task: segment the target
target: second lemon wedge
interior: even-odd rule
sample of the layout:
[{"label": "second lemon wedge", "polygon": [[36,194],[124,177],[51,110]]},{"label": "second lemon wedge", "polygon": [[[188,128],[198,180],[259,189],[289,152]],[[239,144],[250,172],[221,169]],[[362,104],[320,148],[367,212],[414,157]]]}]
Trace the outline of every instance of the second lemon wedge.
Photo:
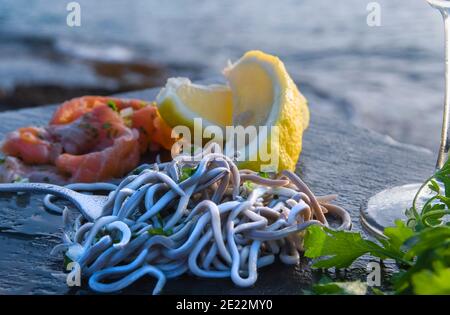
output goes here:
[{"label": "second lemon wedge", "polygon": [[211,125],[217,125],[223,127],[232,124],[232,94],[229,86],[216,84],[210,85],[205,85],[193,84],[188,78],[169,78],[165,87],[161,90],[156,99],[159,111],[164,120],[172,127],[179,125],[186,126],[193,129],[193,118],[202,118],[204,127]]},{"label": "second lemon wedge", "polygon": [[[277,172],[285,169],[294,170],[302,148],[302,138],[303,132],[308,126],[310,117],[307,102],[287,72],[283,64],[277,57],[258,51],[249,51],[235,63],[228,66],[223,73],[228,81],[228,85],[219,85],[205,86],[193,84],[186,78],[171,78],[156,99],[161,116],[172,127],[183,125],[193,129],[193,118],[199,117],[203,119],[203,129],[209,125],[216,125],[220,127],[230,126],[255,127],[257,133],[255,137],[247,139],[242,146],[237,148],[239,153],[243,153],[246,159],[238,161],[239,167],[251,169],[257,171],[273,171]],[[260,133],[261,127],[268,127],[268,132]],[[266,154],[262,154],[260,148],[264,148]]]},{"label": "second lemon wedge", "polygon": [[[302,148],[302,139],[303,131],[308,127],[310,115],[306,99],[299,91],[296,85],[287,72],[284,65],[279,58],[260,51],[249,51],[239,60],[225,69],[224,73],[230,85],[233,96],[233,125],[252,126],[266,126],[271,127],[267,135],[260,132],[257,138],[257,145],[250,143],[256,139],[251,139],[245,147],[239,149],[240,152],[247,152],[245,161],[239,162],[240,167],[247,168],[257,171],[269,171],[294,170]],[[261,152],[270,151],[270,161],[264,161]]]}]

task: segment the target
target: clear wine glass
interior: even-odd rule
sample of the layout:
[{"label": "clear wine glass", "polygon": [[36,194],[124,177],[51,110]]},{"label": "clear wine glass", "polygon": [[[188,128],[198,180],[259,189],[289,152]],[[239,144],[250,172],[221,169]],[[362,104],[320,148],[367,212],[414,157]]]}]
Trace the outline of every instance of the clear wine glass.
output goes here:
[{"label": "clear wine glass", "polygon": [[[378,236],[383,236],[383,231],[385,227],[394,225],[395,220],[405,218],[405,210],[411,207],[413,199],[422,184],[420,183],[414,183],[387,189],[371,197],[368,201],[366,206],[361,208],[361,221],[363,226],[370,232]],[[450,95],[450,0],[426,0],[430,5],[440,11],[443,17],[445,33],[445,96],[441,136],[436,169],[440,169],[447,159],[450,145],[449,141]]]}]

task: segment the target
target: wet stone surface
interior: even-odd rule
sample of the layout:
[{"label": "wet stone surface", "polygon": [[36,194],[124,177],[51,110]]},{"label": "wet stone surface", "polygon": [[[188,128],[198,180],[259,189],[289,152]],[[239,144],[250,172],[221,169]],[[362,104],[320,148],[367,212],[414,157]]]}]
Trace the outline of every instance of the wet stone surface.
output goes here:
[{"label": "wet stone surface", "polygon": [[[339,193],[338,203],[350,211],[353,221],[353,230],[361,230],[359,219],[359,209],[367,198],[385,188],[407,183],[423,181],[433,170],[434,158],[432,153],[424,149],[397,143],[388,137],[338,121],[326,117],[314,110],[314,104],[311,104],[311,124],[304,137],[304,149],[299,161],[298,172],[316,194]],[[0,194],[0,294],[92,294],[85,284],[80,288],[71,288],[67,287],[63,271],[63,257],[52,257],[49,252],[59,241],[60,217],[45,212],[42,207],[42,195],[26,195]],[[324,274],[336,279],[365,279],[368,259],[361,259],[350,269],[336,272],[330,271],[311,270],[308,266],[309,261],[303,258],[299,266],[287,266],[279,262],[271,266],[260,269],[257,284],[251,288],[238,288],[228,279],[201,279],[188,275],[167,282],[162,294],[300,294]],[[54,106],[43,107],[0,113],[0,139],[7,132],[22,126],[46,123],[53,112]],[[137,294],[151,294],[155,282],[153,278],[147,277],[122,292]],[[155,97],[157,90],[151,89],[142,91],[123,94],[127,97],[133,97],[151,100]],[[394,266],[387,264],[383,271],[386,276]]]}]

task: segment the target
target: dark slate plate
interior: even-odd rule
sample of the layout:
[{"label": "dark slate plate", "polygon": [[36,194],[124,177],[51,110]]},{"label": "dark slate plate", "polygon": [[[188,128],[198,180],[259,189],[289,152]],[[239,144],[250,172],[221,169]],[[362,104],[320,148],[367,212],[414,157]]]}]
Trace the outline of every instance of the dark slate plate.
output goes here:
[{"label": "dark slate plate", "polygon": [[[311,104],[311,124],[305,135],[303,152],[299,162],[299,173],[316,194],[339,193],[338,203],[350,211],[353,221],[353,230],[360,230],[359,208],[368,197],[384,188],[423,180],[433,171],[434,157],[430,152],[424,149],[398,143],[390,138],[322,115]],[[43,211],[41,201],[43,196],[0,194],[0,294],[92,294],[86,286],[72,289],[66,286],[62,265],[62,258],[50,256],[50,249],[59,242],[58,233],[60,218]],[[309,288],[312,281],[321,278],[323,271],[311,271],[305,258],[299,266],[288,266],[278,263],[260,270],[258,280],[253,288],[238,288],[229,280],[201,279],[187,275],[177,279],[168,281],[163,294],[301,294],[303,290]],[[0,136],[19,127],[34,124],[45,124],[52,114],[54,106],[43,107],[0,113]],[[367,259],[360,259],[351,269],[327,274],[338,279],[365,279]],[[155,283],[153,278],[146,278],[124,291],[124,293],[143,294],[150,294]],[[125,94],[125,96],[153,100],[158,90],[153,89]],[[393,266],[388,264],[383,271],[385,275],[392,271]]]}]

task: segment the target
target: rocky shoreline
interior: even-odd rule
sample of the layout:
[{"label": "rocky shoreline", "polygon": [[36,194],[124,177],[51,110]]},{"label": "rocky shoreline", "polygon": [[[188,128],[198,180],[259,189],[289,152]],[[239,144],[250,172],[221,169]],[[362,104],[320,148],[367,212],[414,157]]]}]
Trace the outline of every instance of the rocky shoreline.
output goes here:
[{"label": "rocky shoreline", "polygon": [[47,104],[59,103],[72,98],[84,95],[108,95],[160,86],[164,84],[168,76],[168,70],[163,66],[145,62],[140,62],[124,63],[86,60],[82,62],[88,65],[99,79],[99,85],[87,85],[82,83],[79,85],[70,85],[63,83],[51,82],[19,83],[10,89],[0,88],[0,111],[11,110],[22,108],[39,106]]}]

